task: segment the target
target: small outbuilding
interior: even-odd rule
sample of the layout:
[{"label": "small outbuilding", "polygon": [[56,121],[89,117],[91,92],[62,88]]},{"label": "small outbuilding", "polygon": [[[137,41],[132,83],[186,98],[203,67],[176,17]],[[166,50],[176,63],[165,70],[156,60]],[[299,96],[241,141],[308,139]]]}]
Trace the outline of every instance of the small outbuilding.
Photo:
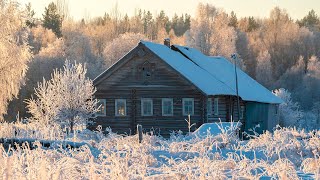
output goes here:
[{"label": "small outbuilding", "polygon": [[240,112],[238,113],[235,75],[234,66],[230,61],[222,57],[214,57],[206,56],[196,49],[182,46],[174,45],[170,46],[170,42],[166,39],[164,45],[145,41],[141,41],[128,53],[100,75],[94,80],[94,84],[97,89],[95,96],[99,101],[101,108],[94,126],[100,125],[104,128],[109,127],[115,132],[129,134],[135,133],[137,124],[141,124],[145,131],[152,131],[163,135],[167,135],[171,132],[180,130],[184,132],[188,132],[188,123],[184,120],[191,116],[191,122],[196,124],[192,127],[192,131],[204,123],[220,122],[228,122],[232,120],[240,120],[245,131],[259,124],[260,128],[255,129],[259,132],[266,130],[271,130],[278,122],[279,117],[278,110],[278,106],[282,101],[271,92],[237,67],[238,87],[238,91],[240,102]]}]

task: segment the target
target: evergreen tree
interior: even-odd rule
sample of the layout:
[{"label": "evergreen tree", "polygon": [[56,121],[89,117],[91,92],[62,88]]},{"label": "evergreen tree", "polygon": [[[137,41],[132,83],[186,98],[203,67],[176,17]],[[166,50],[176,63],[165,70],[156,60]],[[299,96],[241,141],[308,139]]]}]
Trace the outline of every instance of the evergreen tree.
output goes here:
[{"label": "evergreen tree", "polygon": [[228,25],[233,27],[236,28],[237,28],[238,24],[238,22],[236,14],[235,15],[234,11],[232,11],[229,19],[229,24]]},{"label": "evergreen tree", "polygon": [[57,7],[53,2],[49,4],[48,7],[45,8],[45,12],[43,15],[43,27],[50,29],[55,33],[58,38],[62,37],[61,29],[62,23],[62,17],[58,14]]},{"label": "evergreen tree", "polygon": [[248,21],[248,25],[247,32],[251,32],[259,28],[259,25],[254,18],[255,17],[249,17]]},{"label": "evergreen tree", "polygon": [[35,18],[34,17],[35,13],[33,9],[31,7],[31,3],[28,3],[26,6],[26,12],[27,16],[26,25],[31,28],[36,26],[35,22]]},{"label": "evergreen tree", "polygon": [[301,26],[303,26],[311,28],[318,27],[320,26],[320,22],[319,18],[313,9],[312,10],[308,12],[308,15],[304,17],[304,18],[297,22]]}]

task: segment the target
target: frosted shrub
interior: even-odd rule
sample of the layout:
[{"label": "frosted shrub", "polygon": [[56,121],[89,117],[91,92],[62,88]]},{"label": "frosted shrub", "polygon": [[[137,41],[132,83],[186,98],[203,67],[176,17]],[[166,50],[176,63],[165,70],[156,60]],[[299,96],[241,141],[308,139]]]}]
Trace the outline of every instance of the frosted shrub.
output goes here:
[{"label": "frosted shrub", "polygon": [[53,126],[55,125],[49,126],[45,126],[36,122],[27,123],[23,123],[18,121],[18,122],[13,123],[9,123],[3,122],[5,123],[0,123],[0,137],[5,138],[22,138],[37,139],[56,140],[60,140],[64,139],[66,135],[65,134],[61,129],[59,126]]},{"label": "frosted shrub", "polygon": [[[202,138],[191,136],[184,136],[179,134],[168,139],[144,133],[142,142],[138,144],[138,135],[130,136],[121,136],[108,129],[108,134],[103,136],[90,147],[86,145],[79,148],[72,149],[59,147],[55,149],[41,147],[40,143],[34,144],[40,148],[32,149],[27,145],[19,146],[9,149],[9,152],[0,145],[0,173],[3,179],[97,179],[258,179],[266,177],[277,179],[299,179],[301,172],[314,174],[310,178],[319,178],[319,130],[310,133],[290,128],[279,128],[273,133],[267,132],[246,141],[240,141],[231,136],[228,141],[218,136],[207,136]],[[94,131],[88,134],[94,135]]]},{"label": "frosted shrub", "polygon": [[311,173],[315,175],[315,179],[319,179],[320,177],[320,160],[319,156],[314,157],[316,158],[307,158],[302,162],[301,169],[304,173]]},{"label": "frosted shrub", "polygon": [[265,167],[268,175],[277,179],[298,179],[298,176],[296,171],[295,168],[294,164],[287,159],[277,159],[272,165]]},{"label": "frosted shrub", "polygon": [[274,94],[279,97],[284,101],[279,107],[280,115],[280,124],[285,127],[291,127],[298,126],[302,125],[300,121],[303,117],[303,113],[301,109],[300,110],[300,105],[292,100],[291,94],[288,90],[281,88],[279,89],[274,90]]}]

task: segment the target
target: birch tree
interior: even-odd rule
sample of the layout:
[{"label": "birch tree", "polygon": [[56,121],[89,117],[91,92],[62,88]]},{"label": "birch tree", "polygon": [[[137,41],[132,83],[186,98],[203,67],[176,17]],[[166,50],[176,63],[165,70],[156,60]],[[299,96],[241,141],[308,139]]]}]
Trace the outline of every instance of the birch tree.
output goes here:
[{"label": "birch tree", "polygon": [[32,56],[30,49],[27,43],[27,39],[26,16],[24,12],[20,11],[17,3],[12,2],[4,0],[0,0],[0,66],[0,87],[1,85],[0,94],[0,120],[3,120],[3,116],[7,111],[8,102],[18,95],[20,87],[23,84],[27,69],[28,69],[27,64],[30,60]]}]

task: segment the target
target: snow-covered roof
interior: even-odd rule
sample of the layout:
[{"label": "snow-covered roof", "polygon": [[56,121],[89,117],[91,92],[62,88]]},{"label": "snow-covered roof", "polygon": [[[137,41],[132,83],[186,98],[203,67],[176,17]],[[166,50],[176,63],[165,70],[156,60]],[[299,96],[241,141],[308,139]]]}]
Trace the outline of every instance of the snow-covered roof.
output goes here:
[{"label": "snow-covered roof", "polygon": [[233,94],[233,90],[227,87],[217,78],[212,76],[209,72],[205,71],[200,67],[195,65],[192,61],[189,60],[180,53],[176,51],[174,51],[168,47],[164,45],[154,43],[150,42],[142,41],[140,42],[144,45],[158,56],[164,61],[181,74],[202,91],[208,95],[226,95]]},{"label": "snow-covered roof", "polygon": [[[154,43],[145,41],[140,42],[158,56],[192,83],[207,95],[236,95],[236,91],[234,65],[226,59],[222,57],[213,57],[207,56],[195,49],[176,45],[172,46],[176,48],[183,53],[181,53],[170,48],[164,45]],[[248,101],[276,104],[282,103],[282,100],[276,96],[270,91],[264,87],[240,69],[237,69],[238,75],[238,87],[239,95],[243,100]]]}]

